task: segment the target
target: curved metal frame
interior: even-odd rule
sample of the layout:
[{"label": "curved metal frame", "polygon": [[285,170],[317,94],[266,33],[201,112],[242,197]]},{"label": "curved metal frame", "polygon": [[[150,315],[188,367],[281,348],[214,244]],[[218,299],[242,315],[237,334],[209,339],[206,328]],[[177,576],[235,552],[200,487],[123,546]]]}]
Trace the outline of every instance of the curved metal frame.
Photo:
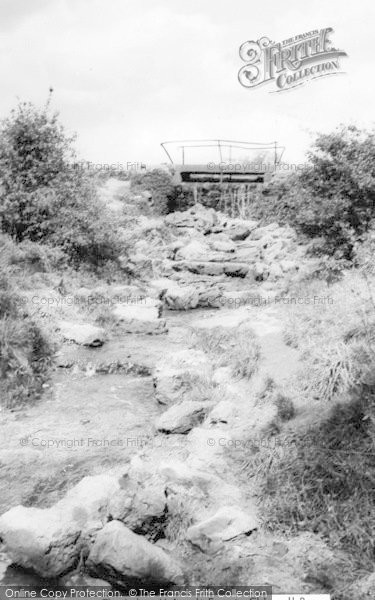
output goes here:
[{"label": "curved metal frame", "polygon": [[[248,142],[229,140],[224,140],[204,139],[202,140],[174,140],[162,142],[161,145],[173,166],[175,164],[171,156],[166,147],[169,144],[182,144],[177,148],[182,150],[182,162],[178,164],[185,165],[185,148],[218,148],[220,159],[222,162],[222,148],[236,148],[254,150],[274,150],[274,164],[277,165],[280,161],[285,150],[285,146],[279,146],[277,141],[268,143],[254,142]],[[278,149],[280,153],[278,157]]]}]

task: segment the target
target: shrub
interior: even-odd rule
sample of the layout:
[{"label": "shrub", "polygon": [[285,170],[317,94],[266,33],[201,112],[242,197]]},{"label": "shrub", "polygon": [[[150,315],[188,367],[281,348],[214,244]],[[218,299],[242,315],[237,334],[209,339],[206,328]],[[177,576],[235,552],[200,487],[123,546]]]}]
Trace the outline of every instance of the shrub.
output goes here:
[{"label": "shrub", "polygon": [[162,169],[155,169],[142,173],[137,173],[131,177],[131,189],[134,191],[150,191],[153,199],[154,209],[157,214],[165,214],[169,211],[168,206],[175,193],[175,188],[170,173]]},{"label": "shrub", "polygon": [[19,315],[16,319],[6,315],[0,318],[0,389],[2,401],[7,407],[13,407],[22,404],[41,393],[42,385],[46,378],[47,371],[52,359],[53,347],[36,323],[26,315]]},{"label": "shrub", "polygon": [[344,261],[352,260],[356,240],[366,232],[374,217],[375,183],[375,132],[362,131],[353,126],[342,126],[330,134],[319,134],[307,155],[308,161],[304,167],[287,177],[277,175],[264,187],[262,195],[253,205],[253,216],[265,220],[274,220],[294,226],[301,234],[316,241],[309,250],[316,256],[328,255]]},{"label": "shrub", "polygon": [[61,248],[73,263],[86,262],[96,266],[118,257],[120,250],[120,242],[113,225],[97,196],[94,184],[82,169],[73,168],[72,161],[75,156],[72,146],[73,138],[66,135],[63,127],[58,123],[58,114],[50,114],[49,103],[41,110],[28,103],[22,102],[1,125],[0,136],[0,179],[1,183],[0,204],[0,217],[1,229],[18,242],[28,240]]}]

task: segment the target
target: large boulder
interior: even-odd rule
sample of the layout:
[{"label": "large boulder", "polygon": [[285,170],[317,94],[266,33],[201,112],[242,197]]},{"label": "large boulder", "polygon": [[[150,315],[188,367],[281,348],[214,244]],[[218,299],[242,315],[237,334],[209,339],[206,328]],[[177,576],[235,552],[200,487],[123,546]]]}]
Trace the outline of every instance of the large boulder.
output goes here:
[{"label": "large boulder", "polygon": [[164,277],[150,282],[151,293],[156,293],[161,300],[164,301],[166,307],[172,310],[187,310],[196,308],[198,306],[199,298],[198,291],[195,286],[188,285],[184,286],[180,286],[176,281]]},{"label": "large boulder", "polygon": [[105,525],[98,535],[91,549],[86,565],[90,571],[115,584],[138,585],[142,586],[156,584],[169,585],[174,584],[181,585],[183,581],[182,571],[177,562],[162,549],[152,544],[143,537],[134,533],[119,521],[113,520]]},{"label": "large boulder", "polygon": [[0,517],[0,536],[8,555],[15,564],[32,570],[42,577],[47,578],[53,578],[59,576],[73,567],[80,554],[82,547],[80,538],[81,534],[81,526],[77,521],[73,521],[58,510],[53,507],[49,509],[41,509],[32,507],[16,506]]},{"label": "large boulder", "polygon": [[222,291],[219,286],[206,284],[198,287],[198,307],[205,307],[220,308],[222,305],[221,299],[222,297]]},{"label": "large boulder", "polygon": [[214,239],[218,236],[212,236],[212,239],[209,240],[211,249],[214,251],[222,253],[234,253],[236,250],[236,244],[230,239],[224,239],[220,238],[218,239]]},{"label": "large boulder", "polygon": [[245,225],[238,225],[233,228],[228,230],[228,234],[231,240],[234,241],[240,241],[244,240],[250,235],[251,231],[251,229]]},{"label": "large boulder", "polygon": [[159,300],[145,297],[140,300],[137,304],[119,304],[111,311],[122,331],[133,333],[155,334],[166,333],[166,321],[162,317],[162,304]]},{"label": "large boulder", "polygon": [[196,239],[192,239],[188,244],[183,246],[178,249],[175,256],[175,260],[186,260],[190,261],[201,260],[210,260],[206,258],[209,252],[210,252],[208,244],[202,241]]},{"label": "large boulder", "polygon": [[182,212],[177,211],[169,214],[165,217],[165,224],[181,228],[193,228],[204,233],[209,232],[219,224],[219,216],[214,209],[206,208],[199,203],[187,210]]},{"label": "large boulder", "polygon": [[265,236],[269,235],[269,234],[273,235],[277,235],[278,231],[280,230],[280,226],[276,223],[272,223],[266,226],[255,228],[251,233],[250,238],[253,240],[259,240]]},{"label": "large boulder", "polygon": [[216,548],[223,542],[234,538],[242,534],[248,535],[254,530],[258,528],[258,522],[256,517],[254,507],[248,514],[234,506],[224,506],[218,510],[215,514],[197,524],[190,527],[187,531],[187,538],[195,545],[204,551]]},{"label": "large boulder", "polygon": [[202,422],[205,418],[207,414],[213,407],[215,403],[213,402],[185,401],[173,406],[168,409],[157,419],[156,424],[158,431],[165,433],[169,433],[184,434],[189,432],[194,427]]},{"label": "large boulder", "polygon": [[81,529],[83,537],[86,537],[102,527],[107,520],[110,513],[109,508],[109,500],[121,491],[121,487],[118,478],[112,475],[104,474],[94,476],[86,476],[76,485],[58,502],[53,506],[54,510],[63,514],[65,519],[78,524]]},{"label": "large boulder", "polygon": [[163,462],[159,465],[158,472],[168,485],[174,483],[188,486],[189,488],[196,487],[206,489],[208,485],[215,480],[215,476],[201,468],[191,466],[186,463],[176,459],[171,459],[168,461]]},{"label": "large boulder", "polygon": [[208,255],[204,261],[177,261],[171,265],[175,271],[188,271],[195,274],[202,275],[215,276],[226,275],[236,277],[245,277],[249,271],[249,266],[247,263],[231,262],[222,262],[210,261]]},{"label": "large boulder", "polygon": [[144,533],[152,536],[155,528],[159,522],[163,521],[166,510],[165,484],[156,474],[148,471],[142,464],[137,469],[132,463],[127,470],[120,474],[118,481],[120,489],[109,501],[108,510],[111,519],[122,521],[126,526],[135,531]]},{"label": "large boulder", "polygon": [[199,294],[196,288],[192,286],[186,286],[182,287],[177,285],[169,287],[164,296],[164,301],[167,307],[171,310],[186,310],[193,309],[197,307],[199,302]]},{"label": "large boulder", "polygon": [[233,423],[237,417],[237,409],[236,404],[228,400],[223,400],[218,403],[210,413],[208,419],[210,424],[226,423],[225,424]]},{"label": "large boulder", "polygon": [[88,323],[83,323],[67,321],[60,321],[58,324],[58,328],[63,338],[66,340],[75,342],[76,344],[93,347],[102,346],[106,339],[106,335],[104,329]]},{"label": "large boulder", "polygon": [[169,354],[159,361],[154,371],[154,385],[158,402],[162,404],[172,404],[181,401],[187,393],[191,390],[192,382],[198,379],[205,380],[211,375],[212,368],[206,354],[200,350],[189,349],[182,350]]}]

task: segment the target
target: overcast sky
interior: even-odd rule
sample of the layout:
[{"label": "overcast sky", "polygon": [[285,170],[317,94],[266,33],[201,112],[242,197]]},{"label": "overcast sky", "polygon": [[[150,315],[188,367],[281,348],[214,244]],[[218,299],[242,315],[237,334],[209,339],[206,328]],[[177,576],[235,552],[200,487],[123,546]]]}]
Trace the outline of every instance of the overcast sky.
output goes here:
[{"label": "overcast sky", "polygon": [[[159,143],[168,139],[217,138],[263,141],[277,140],[286,146],[286,159],[299,160],[313,131],[328,131],[341,122],[354,122],[367,126],[373,125],[374,81],[374,65],[373,34],[375,11],[373,0],[315,0],[311,2],[270,0],[264,3],[251,0],[68,0],[0,0],[0,78],[2,89],[0,100],[0,115],[4,117],[20,98],[40,104],[46,100],[50,85],[55,89],[53,103],[67,129],[78,133],[77,147],[81,158],[103,163],[114,162],[137,162],[156,163],[166,160]],[[332,43],[350,55],[340,62],[346,74],[318,79],[294,90],[283,93],[270,93],[272,85],[250,90],[239,85],[237,74],[242,64],[238,52],[241,43],[266,36],[277,42],[295,35],[324,27],[333,27]]]}]

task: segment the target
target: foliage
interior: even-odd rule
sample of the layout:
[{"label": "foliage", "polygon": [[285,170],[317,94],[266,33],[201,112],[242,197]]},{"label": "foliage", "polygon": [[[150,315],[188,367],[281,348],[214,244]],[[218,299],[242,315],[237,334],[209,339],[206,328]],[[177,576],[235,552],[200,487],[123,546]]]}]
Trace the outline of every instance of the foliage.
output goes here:
[{"label": "foliage", "polygon": [[120,253],[120,243],[115,233],[113,225],[96,195],[94,183],[82,169],[75,169],[72,161],[75,157],[72,142],[74,138],[67,136],[58,119],[58,115],[50,113],[49,102],[41,109],[23,101],[1,125],[0,138],[0,221],[2,231],[10,235],[17,241],[29,240],[61,248],[74,263],[87,262],[96,266],[106,261],[115,259]]},{"label": "foliage", "polygon": [[168,207],[172,197],[174,196],[175,190],[170,173],[162,169],[154,169],[141,173],[137,173],[131,176],[131,189],[134,191],[149,191],[152,195],[154,205],[154,209],[157,214],[166,214],[168,211]]},{"label": "foliage", "polygon": [[54,345],[33,316],[28,313],[24,299],[18,290],[16,275],[19,269],[19,263],[15,262],[15,257],[22,253],[18,246],[4,236],[0,236],[0,251],[1,255],[0,268],[0,392],[1,404],[12,408],[38,396],[47,377],[54,351]]},{"label": "foliage", "polygon": [[308,163],[287,178],[277,174],[263,190],[262,195],[253,205],[253,217],[290,224],[306,237],[316,241],[310,248],[311,255],[319,256],[330,255],[336,260],[346,261],[352,260],[356,240],[367,231],[374,217],[375,212],[375,131],[366,132],[351,126],[343,126],[328,134],[319,134],[307,155]]}]

